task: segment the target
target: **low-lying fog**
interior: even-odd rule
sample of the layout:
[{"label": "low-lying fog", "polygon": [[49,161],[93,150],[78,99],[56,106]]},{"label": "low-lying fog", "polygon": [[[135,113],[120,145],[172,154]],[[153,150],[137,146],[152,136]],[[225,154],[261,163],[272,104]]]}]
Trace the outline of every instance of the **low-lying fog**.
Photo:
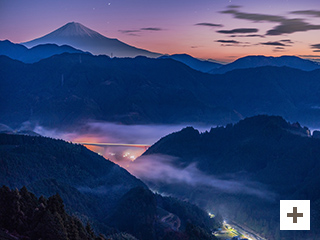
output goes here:
[{"label": "low-lying fog", "polygon": [[[41,126],[35,127],[34,132],[35,132],[41,135],[73,142],[76,143],[98,143],[133,144],[140,144],[150,146],[163,137],[173,132],[179,131],[189,125],[123,125],[105,122],[92,122],[75,130],[68,132],[62,132],[58,130],[47,129]],[[133,161],[138,157],[142,155],[147,148],[141,147],[113,146],[106,146],[102,147],[87,145],[86,147],[98,153],[108,159],[115,162],[124,167],[125,167],[128,162]],[[201,132],[208,130],[210,130],[211,126],[193,126]]]},{"label": "low-lying fog", "polygon": [[[209,176],[200,171],[194,163],[182,169],[172,163],[180,160],[171,156],[154,155],[142,156],[138,161],[134,161],[145,152],[146,148],[142,147],[114,146],[103,146],[103,147],[87,145],[86,147],[127,169],[130,173],[143,180],[154,182],[165,183],[184,184],[194,187],[210,187],[222,192],[233,193],[237,193],[241,192],[250,195],[271,200],[274,196],[273,194],[264,189],[264,187],[258,183],[248,181],[244,182],[237,179],[222,180],[213,176]],[[170,133],[179,131],[189,125],[121,125],[112,123],[100,122],[92,122],[79,129],[69,132],[61,132],[58,130],[51,130],[38,126],[33,130],[38,134],[54,138],[62,139],[76,143],[100,143],[133,144],[151,145]],[[192,126],[202,132],[210,130],[211,126]]]}]

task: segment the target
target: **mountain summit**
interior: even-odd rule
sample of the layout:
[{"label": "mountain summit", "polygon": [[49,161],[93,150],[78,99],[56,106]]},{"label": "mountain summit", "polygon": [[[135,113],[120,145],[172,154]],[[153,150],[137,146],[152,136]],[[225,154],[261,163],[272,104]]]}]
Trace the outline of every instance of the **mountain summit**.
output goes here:
[{"label": "mountain summit", "polygon": [[140,55],[150,57],[157,57],[161,54],[151,52],[146,50],[134,47],[122,42],[117,39],[108,38],[93,30],[92,30],[81,24],[76,22],[70,22],[50,33],[46,35],[41,37],[22,44],[29,48],[41,44],[48,44],[48,43],[60,45],[68,45],[81,50],[90,52],[96,55],[104,54],[109,56],[122,57],[135,57]]},{"label": "mountain summit", "polygon": [[95,31],[92,30],[79,23],[75,22],[69,22],[60,28],[46,35],[48,37],[70,37],[74,36],[81,37],[102,38],[104,37],[104,36]]}]

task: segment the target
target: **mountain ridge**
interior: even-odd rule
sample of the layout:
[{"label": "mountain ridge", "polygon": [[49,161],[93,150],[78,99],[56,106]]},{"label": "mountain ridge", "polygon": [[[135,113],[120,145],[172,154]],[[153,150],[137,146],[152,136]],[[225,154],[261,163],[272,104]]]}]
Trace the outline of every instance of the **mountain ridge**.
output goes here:
[{"label": "mountain ridge", "polygon": [[[171,212],[185,224],[189,221],[207,233],[207,240],[212,240],[216,238],[210,236],[210,229],[218,227],[219,223],[209,217],[207,213],[193,204],[187,204],[177,199],[159,196],[151,192],[145,184],[122,168],[106,159],[78,144],[74,144],[60,140],[40,136],[36,137],[11,134],[0,134],[0,185],[8,185],[12,188],[29,188],[37,197],[43,196],[47,197],[59,193],[59,202],[64,201],[67,212],[78,217],[85,223],[90,222],[96,231],[109,235],[121,231],[129,233],[143,240],[169,239],[165,235],[175,235],[177,240],[184,240],[190,234],[184,228],[176,229],[157,218],[163,212]],[[10,212],[5,214],[5,219],[16,217]],[[172,201],[178,209],[171,210]],[[126,221],[130,215],[131,225]],[[0,211],[0,226],[3,219]],[[0,188],[0,199],[4,199]],[[125,200],[129,193],[130,201]],[[114,210],[120,214],[113,215]],[[13,201],[4,203],[11,205]],[[64,240],[70,238],[58,238]],[[10,226],[14,229],[17,226]],[[20,209],[14,205],[15,209]],[[159,203],[156,198],[161,200]]]},{"label": "mountain ridge", "polygon": [[95,55],[104,54],[113,57],[135,57],[140,55],[144,56],[153,57],[157,57],[161,54],[150,52],[150,51],[131,46],[114,38],[108,38],[97,32],[88,28],[81,24],[76,22],[69,22],[61,27],[43,36],[30,41],[21,43],[23,45],[28,47],[32,47],[41,44],[49,43],[53,43],[59,45],[68,45],[82,50],[83,51],[87,51]]},{"label": "mountain ridge", "polygon": [[56,55],[64,53],[80,53],[91,54],[80,50],[67,45],[63,45],[59,46],[55,44],[42,44],[29,48],[25,47],[24,45],[13,43],[8,40],[3,40],[5,41],[0,41],[0,54],[25,63],[34,63],[46,58]]},{"label": "mountain ridge", "polygon": [[214,125],[227,124],[231,122],[236,122],[242,118],[260,114],[281,115],[290,121],[297,121],[314,128],[318,127],[320,114],[319,83],[320,70],[306,71],[285,67],[275,67],[269,66],[247,69],[238,69],[222,74],[211,75],[194,70],[184,64],[172,59],[153,59],[144,57],[128,58],[110,58],[106,56],[94,56],[86,54],[66,54],[56,55],[30,65],[15,61],[5,56],[0,56],[0,61],[3,67],[0,76],[2,85],[0,97],[3,113],[0,117],[0,122],[14,128],[27,121],[49,127],[67,127],[89,121],[105,121],[131,124],[204,123]]},{"label": "mountain ridge", "polygon": [[171,55],[164,55],[158,58],[169,58],[183,63],[196,70],[206,73],[214,69],[219,68],[223,65],[222,64],[216,63],[211,61],[203,60],[196,58],[193,57],[187,54],[175,54]]},{"label": "mountain ridge", "polygon": [[[161,154],[175,160],[169,163],[185,173],[193,166],[207,176],[211,176],[214,181],[236,181],[239,192],[226,192],[197,184],[200,178],[194,178],[194,182],[172,182],[161,179],[147,181],[154,184],[155,189],[180,197],[184,197],[192,202],[200,203],[209,208],[218,208],[225,217],[242,223],[258,232],[263,234],[268,239],[312,239],[320,235],[320,222],[317,217],[320,213],[320,190],[315,186],[319,186],[320,180],[318,173],[320,166],[319,158],[320,140],[310,136],[309,128],[303,127],[298,123],[290,123],[278,116],[259,115],[242,120],[235,124],[230,124],[224,127],[214,127],[210,131],[201,133],[193,128],[189,127],[175,133],[170,134],[164,137],[148,149],[141,158],[137,158],[134,164],[141,164]],[[302,232],[294,236],[279,230],[279,199],[311,199],[311,231]],[[260,190],[266,191],[263,198],[255,196],[246,196],[245,190],[240,187],[241,182]]]},{"label": "mountain ridge", "polygon": [[278,57],[271,57],[260,55],[249,55],[238,59],[231,63],[222,66],[219,68],[213,69],[208,73],[215,74],[223,74],[233,70],[253,68],[266,66],[289,67],[299,69],[305,71],[310,71],[320,69],[320,65],[316,62],[309,60],[300,58],[296,56],[286,56],[286,55]]}]

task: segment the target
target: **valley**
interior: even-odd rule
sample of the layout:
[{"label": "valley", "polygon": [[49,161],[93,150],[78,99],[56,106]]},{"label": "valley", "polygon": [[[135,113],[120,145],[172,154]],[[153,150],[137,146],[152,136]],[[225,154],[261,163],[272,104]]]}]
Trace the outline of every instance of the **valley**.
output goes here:
[{"label": "valley", "polygon": [[140,0],[106,1],[87,1],[83,0],[55,1],[1,1],[0,50],[0,239],[7,240],[245,240],[320,240],[320,143],[320,124],[320,13],[318,0],[263,1],[243,0],[235,2],[227,1],[144,1]]},{"label": "valley", "polygon": [[[296,123],[290,124],[280,117],[262,115],[243,120],[236,124],[211,128],[202,126],[202,131],[189,127],[178,130],[183,126],[152,126],[154,139],[149,133],[149,126],[119,126],[113,125],[109,128],[110,123],[100,123],[98,131],[87,132],[82,135],[76,132],[70,134],[66,133],[59,135],[55,132],[57,138],[72,137],[76,139],[84,139],[89,136],[89,143],[81,143],[124,168],[132,174],[145,182],[153,192],[185,199],[203,208],[204,210],[215,209],[214,213],[220,212],[224,218],[228,219],[229,224],[235,231],[232,236],[238,235],[253,239],[270,239],[276,231],[276,212],[278,199],[293,193],[289,188],[285,189],[286,181],[282,173],[274,174],[274,179],[263,177],[271,174],[267,171],[281,171],[286,168],[294,169],[293,164],[298,164],[298,171],[311,172],[318,167],[316,162],[318,139],[312,137],[309,130]],[[297,181],[316,181],[311,185],[316,186],[317,178],[300,180],[294,179],[288,174],[290,182],[298,189],[304,187]],[[181,222],[171,213],[164,213],[161,218],[161,222]],[[309,164],[302,167],[302,163],[297,156],[302,159],[309,158]],[[157,141],[157,137],[167,132],[175,131]],[[122,137],[131,143],[127,144],[122,142],[116,143],[115,138],[121,141]],[[266,221],[271,221],[262,231],[260,226]],[[143,138],[151,145],[134,143],[134,141],[144,142]],[[260,219],[265,213],[268,220]],[[113,139],[113,143],[104,143],[109,139]],[[296,149],[294,153],[286,152],[290,149]],[[307,156],[303,153],[310,151],[313,153]],[[271,157],[267,152],[272,152],[276,157]],[[317,199],[316,191],[314,196],[310,195],[313,199]],[[114,135],[110,134],[109,129],[113,129]],[[225,238],[219,232],[218,237]],[[306,173],[300,173],[296,175],[302,176]],[[300,144],[299,148],[293,146]],[[254,215],[261,216],[256,219]],[[42,133],[46,133],[42,127]],[[283,167],[277,167],[278,163]],[[289,164],[285,168],[283,164]],[[100,129],[105,129],[104,133]],[[46,131],[48,135],[51,131]],[[260,205],[265,207],[260,209]],[[316,207],[313,211],[318,211]]]}]

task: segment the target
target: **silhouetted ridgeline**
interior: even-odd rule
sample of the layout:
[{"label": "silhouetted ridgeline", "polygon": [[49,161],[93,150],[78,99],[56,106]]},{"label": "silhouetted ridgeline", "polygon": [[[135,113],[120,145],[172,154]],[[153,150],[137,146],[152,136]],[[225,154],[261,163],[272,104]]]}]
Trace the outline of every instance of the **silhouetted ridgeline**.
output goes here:
[{"label": "silhouetted ridgeline", "polygon": [[196,122],[212,119],[218,122],[229,122],[239,118],[232,110],[221,107],[210,106],[207,102],[212,94],[207,90],[208,76],[194,70],[179,62],[169,59],[150,59],[142,57],[131,59],[119,59],[102,56],[96,57],[83,54],[62,54],[28,65],[15,61],[3,56],[0,57],[0,63],[3,68],[0,75],[2,81],[1,94],[1,100],[3,111],[0,121],[13,127],[14,123],[20,123],[26,121],[37,122],[42,125],[49,126],[68,126],[90,120],[99,120],[128,123],[167,123],[191,121]]},{"label": "silhouetted ridgeline", "polygon": [[[133,239],[132,235],[140,240],[163,239],[168,239],[172,236],[176,239],[185,239],[199,231],[207,234],[207,239],[215,239],[210,235],[210,231],[219,227],[219,223],[209,218],[208,214],[194,205],[183,202],[179,200],[155,195],[148,189],[146,185],[122,168],[80,145],[71,144],[64,141],[41,137],[7,134],[0,134],[0,184],[10,186],[10,188],[20,188],[24,185],[38,196],[48,197],[58,193],[65,203],[67,212],[78,217],[84,223],[89,221],[97,232],[112,236],[112,239]],[[40,204],[33,195],[30,201],[34,203],[29,210],[21,210],[30,213],[30,221],[21,231],[21,235],[28,234],[34,230],[33,226],[38,224],[37,219],[32,218],[34,210]],[[0,197],[5,203],[10,205],[12,201],[6,200],[6,194],[19,199],[19,192],[3,188],[4,192]],[[180,223],[178,227],[162,218],[170,214]],[[14,225],[8,226],[3,227],[10,232],[14,231]],[[13,216],[9,211],[4,215],[8,217]],[[193,231],[187,228],[191,223]],[[49,221],[48,228],[52,228]],[[82,231],[79,226],[79,235]],[[58,229],[57,232],[66,232]],[[63,227],[64,223],[59,225],[59,227]],[[56,224],[53,219],[51,224]],[[64,220],[68,217],[60,217]],[[63,202],[59,200],[60,206]]]},{"label": "silhouetted ridgeline", "polygon": [[212,70],[215,69],[222,67],[222,64],[217,63],[209,61],[201,60],[198,59],[186,54],[175,54],[171,55],[165,55],[158,58],[166,59],[167,58],[175,60],[181,62],[190,67],[201,72],[207,73]]},{"label": "silhouetted ridgeline", "polygon": [[0,118],[0,122],[15,128],[23,122],[28,121],[51,127],[62,127],[71,126],[92,120],[110,121],[130,124],[159,123],[191,123],[198,122],[209,123],[213,125],[235,122],[244,117],[264,113],[280,115],[291,121],[298,121],[316,125],[320,116],[319,105],[320,101],[318,91],[319,87],[320,69],[308,72],[286,67],[265,67],[237,70],[220,75],[210,75],[196,71],[181,63],[170,59],[149,59],[144,57],[117,59],[104,56],[92,56],[84,54],[60,54],[33,64],[25,64],[1,55],[0,60],[1,69],[0,76],[1,81],[0,96],[2,113]]},{"label": "silhouetted ridgeline", "polygon": [[[37,62],[43,59],[50,57],[54,55],[65,53],[85,53],[82,51],[66,45],[60,46],[59,46],[55,44],[45,44],[39,45],[29,49],[23,45],[19,44],[15,44],[7,40],[3,40],[5,41],[0,41],[0,55],[8,56],[9,57],[13,59],[21,61],[25,63],[32,63]],[[89,54],[91,53],[86,53]]]},{"label": "silhouetted ridgeline", "polygon": [[[180,131],[166,136],[150,147],[144,155],[136,160],[135,165],[161,154],[175,157],[171,164],[179,169],[185,169],[185,173],[195,164],[205,177],[195,179],[192,188],[185,183],[176,182],[171,184],[167,181],[153,182],[162,191],[169,192],[178,196],[187,198],[191,201],[201,203],[209,208],[218,208],[226,217],[249,227],[262,234],[268,239],[295,239],[313,239],[320,236],[320,192],[319,188],[320,184],[320,139],[310,137],[310,131],[305,127],[301,127],[298,123],[290,124],[280,117],[263,115],[245,119],[234,125],[230,124],[225,127],[212,128],[209,132],[200,133],[191,127],[186,128]],[[279,199],[311,199],[311,231],[301,231],[292,235],[290,231],[286,232],[279,232]],[[219,188],[219,182],[225,188]]]},{"label": "silhouetted ridgeline", "polygon": [[237,69],[244,69],[261,67],[265,66],[288,67],[302,70],[307,71],[312,71],[320,68],[320,65],[316,62],[310,60],[304,59],[294,56],[267,57],[265,56],[258,55],[256,56],[248,56],[238,59],[231,63],[222,66],[218,68],[214,68],[209,72],[212,74],[223,74],[230,71]]}]

